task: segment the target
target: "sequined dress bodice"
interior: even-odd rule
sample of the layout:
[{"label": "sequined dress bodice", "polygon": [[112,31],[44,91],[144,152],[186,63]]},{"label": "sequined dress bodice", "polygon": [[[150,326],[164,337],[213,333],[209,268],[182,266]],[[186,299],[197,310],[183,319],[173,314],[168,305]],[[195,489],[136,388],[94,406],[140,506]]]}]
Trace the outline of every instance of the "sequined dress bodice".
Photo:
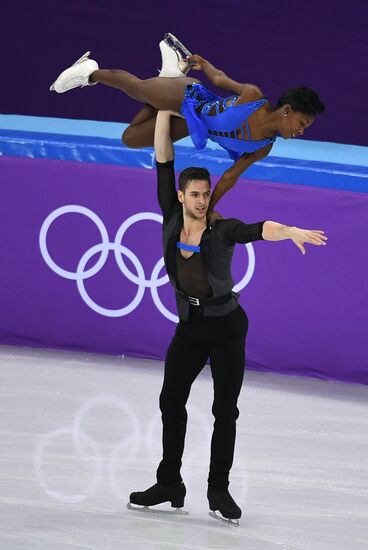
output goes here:
[{"label": "sequined dress bodice", "polygon": [[234,105],[239,96],[233,95],[224,99],[215,95],[200,84],[196,83],[187,87],[181,110],[185,117],[192,140],[196,148],[201,149],[205,147],[208,139],[217,143],[226,150],[232,159],[236,160],[244,153],[251,153],[273,143],[276,138],[267,138],[260,140],[252,140],[248,122],[249,117],[267,102],[267,98],[262,98],[256,101]]}]

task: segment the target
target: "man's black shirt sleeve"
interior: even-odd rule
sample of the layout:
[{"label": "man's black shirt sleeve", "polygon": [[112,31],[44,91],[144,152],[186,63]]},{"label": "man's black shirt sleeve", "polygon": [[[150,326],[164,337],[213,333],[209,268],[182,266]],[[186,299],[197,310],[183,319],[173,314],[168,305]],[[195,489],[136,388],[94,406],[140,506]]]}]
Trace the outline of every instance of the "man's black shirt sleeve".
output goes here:
[{"label": "man's black shirt sleeve", "polygon": [[246,243],[258,240],[263,240],[262,234],[264,221],[251,224],[247,224],[237,219],[226,219],[224,220],[218,220],[214,223],[215,227],[216,235],[222,240],[230,244],[241,243],[245,244]]},{"label": "man's black shirt sleeve", "polygon": [[156,162],[157,176],[157,189],[158,201],[163,214],[164,220],[169,217],[173,209],[179,202],[178,200],[175,182],[174,163],[173,160],[165,163]]}]

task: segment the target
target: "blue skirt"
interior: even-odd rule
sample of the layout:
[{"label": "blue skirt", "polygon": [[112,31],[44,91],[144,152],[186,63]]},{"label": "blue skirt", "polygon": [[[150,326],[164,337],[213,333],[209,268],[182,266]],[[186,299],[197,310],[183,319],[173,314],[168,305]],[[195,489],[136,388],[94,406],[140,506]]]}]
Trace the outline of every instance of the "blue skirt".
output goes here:
[{"label": "blue skirt", "polygon": [[221,99],[200,84],[195,83],[186,87],[184,98],[181,108],[181,112],[185,118],[192,141],[194,145],[197,149],[201,149],[205,148],[209,136],[206,124],[201,120],[196,111],[200,107],[201,107],[206,103]]},{"label": "blue skirt", "polygon": [[[223,101],[222,97],[218,96],[211,92],[201,84],[195,83],[186,87],[184,98],[181,108],[181,113],[185,118],[193,145],[199,150],[205,148],[209,137],[208,129],[205,123],[196,112],[196,109],[203,108],[206,103],[212,103],[215,101]],[[227,152],[229,156],[234,162],[239,159],[242,153],[231,150],[226,147],[221,145]]]}]

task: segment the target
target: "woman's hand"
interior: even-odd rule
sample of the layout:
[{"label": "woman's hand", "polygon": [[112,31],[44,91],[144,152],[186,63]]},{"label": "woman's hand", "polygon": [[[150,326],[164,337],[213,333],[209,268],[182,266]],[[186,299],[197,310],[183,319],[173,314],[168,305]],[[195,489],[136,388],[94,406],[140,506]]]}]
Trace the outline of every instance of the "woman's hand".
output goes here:
[{"label": "woman's hand", "polygon": [[198,70],[196,71],[204,70],[203,67],[206,61],[205,59],[200,56],[196,54],[195,55],[189,56],[186,58],[186,62],[188,63],[192,70]]}]

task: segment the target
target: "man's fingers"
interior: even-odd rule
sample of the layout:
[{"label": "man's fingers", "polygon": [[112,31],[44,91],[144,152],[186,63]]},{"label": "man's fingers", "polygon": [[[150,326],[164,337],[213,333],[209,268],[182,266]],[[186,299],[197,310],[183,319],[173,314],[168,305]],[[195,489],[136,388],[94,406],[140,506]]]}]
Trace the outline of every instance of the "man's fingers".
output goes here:
[{"label": "man's fingers", "polygon": [[312,231],[314,232],[308,232],[306,236],[305,241],[315,245],[326,245],[327,237],[316,231]]},{"label": "man's fingers", "polygon": [[297,241],[295,240],[294,242],[298,248],[299,248],[303,255],[305,254],[305,249],[302,243],[303,242]]},{"label": "man's fingers", "polygon": [[310,238],[305,241],[307,242],[314,245],[326,245],[326,242],[323,241],[317,238]]}]

